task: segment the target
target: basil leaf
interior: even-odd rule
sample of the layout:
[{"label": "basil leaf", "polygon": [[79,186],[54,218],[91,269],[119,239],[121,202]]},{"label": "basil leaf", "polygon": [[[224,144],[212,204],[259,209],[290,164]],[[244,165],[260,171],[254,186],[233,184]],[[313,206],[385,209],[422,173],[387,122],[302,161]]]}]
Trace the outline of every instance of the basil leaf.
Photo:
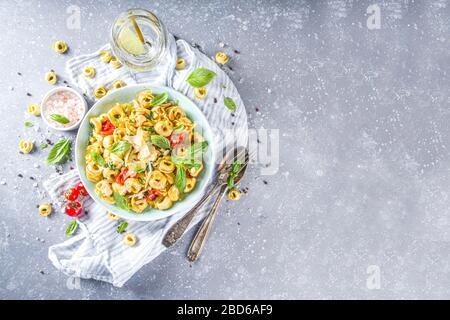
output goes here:
[{"label": "basil leaf", "polygon": [[152,106],[156,106],[161,104],[165,102],[166,102],[169,97],[168,93],[166,92],[163,93],[158,95],[153,98],[151,104]]},{"label": "basil leaf", "polygon": [[232,189],[234,186],[234,175],[230,175],[227,180],[227,185],[229,189]]},{"label": "basil leaf", "polygon": [[110,151],[116,154],[123,154],[126,152],[130,149],[131,145],[129,142],[125,141],[120,141],[115,143],[111,146],[111,147]]},{"label": "basil leaf", "polygon": [[26,122],[23,124],[27,127],[33,127],[33,123],[31,122]]},{"label": "basil leaf", "polygon": [[64,163],[67,159],[70,153],[71,147],[71,140],[66,138],[63,138],[54,145],[50,151],[47,157],[47,163],[50,164],[59,164]]},{"label": "basil leaf", "polygon": [[186,127],[185,126],[181,124],[178,125],[173,128],[173,131],[177,131],[182,130]]},{"label": "basil leaf", "polygon": [[97,152],[92,151],[90,154],[95,163],[102,167],[107,167],[107,164],[103,157]]},{"label": "basil leaf", "polygon": [[71,121],[69,119],[62,115],[58,114],[50,114],[49,118],[50,117],[53,120],[59,123],[63,124],[67,124]]},{"label": "basil leaf", "polygon": [[120,208],[124,210],[130,210],[130,207],[126,198],[118,193],[119,192],[113,192],[113,197],[115,201],[115,204]]},{"label": "basil leaf", "polygon": [[145,169],[143,168],[135,168],[133,171],[139,174],[140,173],[144,173],[145,171]]},{"label": "basil leaf", "polygon": [[231,172],[235,175],[241,170],[242,165],[239,161],[235,161],[232,166]]},{"label": "basil leaf", "polygon": [[120,235],[121,234],[125,232],[127,227],[128,227],[128,223],[125,221],[124,221],[118,226],[117,231]]},{"label": "basil leaf", "polygon": [[195,143],[190,146],[188,150],[188,155],[190,155],[192,159],[193,158],[197,157],[198,155],[202,155],[207,149],[208,146],[208,142],[207,141],[203,141],[201,142]]},{"label": "basil leaf", "polygon": [[145,185],[145,181],[142,177],[138,177],[138,180],[140,184]]},{"label": "basil leaf", "polygon": [[153,144],[163,149],[170,149],[170,144],[169,140],[165,137],[158,135],[153,135],[149,138],[151,138],[152,145]]},{"label": "basil leaf", "polygon": [[48,147],[48,144],[46,143],[41,143],[39,146],[40,149],[42,150]]},{"label": "basil leaf", "polygon": [[115,165],[112,161],[108,161],[106,164],[106,168],[112,170],[116,170],[116,166]]},{"label": "basil leaf", "polygon": [[65,232],[66,235],[69,236],[73,235],[76,231],[78,228],[78,222],[76,220],[72,220],[69,224]]},{"label": "basil leaf", "polygon": [[202,87],[208,84],[216,75],[216,73],[208,69],[204,68],[198,68],[194,70],[190,73],[190,74],[186,80],[191,86],[197,88]]},{"label": "basil leaf", "polygon": [[224,97],[224,104],[231,112],[235,112],[237,108],[237,107],[233,99],[229,97]]},{"label": "basil leaf", "polygon": [[180,193],[184,193],[184,191],[186,184],[187,179],[186,177],[186,173],[185,169],[181,166],[177,166],[177,170],[175,180],[175,184],[178,189]]},{"label": "basil leaf", "polygon": [[149,132],[151,134],[155,134],[156,132],[154,128],[152,127],[143,127],[142,129]]}]

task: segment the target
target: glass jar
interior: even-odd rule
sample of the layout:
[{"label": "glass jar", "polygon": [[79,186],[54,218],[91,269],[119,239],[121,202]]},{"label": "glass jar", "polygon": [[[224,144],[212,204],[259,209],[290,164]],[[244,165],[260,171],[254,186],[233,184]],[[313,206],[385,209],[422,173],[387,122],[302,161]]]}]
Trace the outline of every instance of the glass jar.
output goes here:
[{"label": "glass jar", "polygon": [[133,70],[140,71],[149,71],[155,68],[167,54],[169,49],[168,33],[163,23],[150,11],[143,9],[131,9],[120,14],[113,24],[111,30],[111,38],[110,42],[113,53],[124,65]]}]

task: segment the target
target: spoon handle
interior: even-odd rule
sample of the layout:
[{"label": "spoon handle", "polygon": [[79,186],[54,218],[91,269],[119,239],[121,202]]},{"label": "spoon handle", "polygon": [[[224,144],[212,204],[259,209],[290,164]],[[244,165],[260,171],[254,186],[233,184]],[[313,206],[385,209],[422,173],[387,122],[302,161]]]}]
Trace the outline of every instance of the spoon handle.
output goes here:
[{"label": "spoon handle", "polygon": [[211,210],[200,227],[195,236],[192,242],[188,251],[188,259],[192,262],[197,260],[201,253],[205,243],[215,217],[216,216],[218,207],[224,195],[228,185],[223,185],[220,190]]},{"label": "spoon handle", "polygon": [[212,196],[221,185],[217,183],[211,190],[211,191],[204,196],[198,203],[195,207],[188,212],[169,229],[164,237],[162,242],[164,246],[169,247],[173,245],[183,234],[195,216],[199,208],[212,197]]}]

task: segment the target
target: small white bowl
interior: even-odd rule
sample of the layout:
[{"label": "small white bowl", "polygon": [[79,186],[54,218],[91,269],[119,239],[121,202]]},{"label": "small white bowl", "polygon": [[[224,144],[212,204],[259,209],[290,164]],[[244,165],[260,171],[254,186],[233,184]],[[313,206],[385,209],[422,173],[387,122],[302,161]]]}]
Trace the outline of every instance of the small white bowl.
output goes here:
[{"label": "small white bowl", "polygon": [[[48,92],[44,97],[41,102],[41,115],[43,120],[46,125],[55,130],[62,131],[70,131],[78,128],[82,121],[87,111],[87,103],[83,96],[77,91],[71,88],[62,86],[53,89]],[[50,96],[57,92],[61,92],[62,91],[66,91],[70,92],[74,94],[81,100],[81,104],[83,109],[80,118],[77,123],[69,127],[57,127],[48,121],[46,117],[46,111],[44,107]]]}]

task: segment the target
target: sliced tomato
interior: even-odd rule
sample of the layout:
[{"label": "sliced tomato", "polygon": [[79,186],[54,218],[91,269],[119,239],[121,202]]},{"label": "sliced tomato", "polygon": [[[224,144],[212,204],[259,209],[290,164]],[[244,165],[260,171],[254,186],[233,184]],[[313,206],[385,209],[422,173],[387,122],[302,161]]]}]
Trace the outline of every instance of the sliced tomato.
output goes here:
[{"label": "sliced tomato", "polygon": [[161,194],[158,190],[150,189],[144,193],[144,198],[148,201],[154,201],[157,197],[161,195]]},{"label": "sliced tomato", "polygon": [[102,123],[102,125],[101,134],[104,135],[104,136],[113,134],[115,127],[112,123],[107,117]]},{"label": "sliced tomato", "polygon": [[186,133],[180,133],[178,134],[172,134],[169,139],[171,146],[172,149],[176,147],[176,146],[182,142],[183,142],[187,135]]},{"label": "sliced tomato", "polygon": [[75,217],[80,215],[82,211],[82,205],[78,202],[74,201],[76,202],[69,202],[65,208],[65,210],[66,214],[72,217]]},{"label": "sliced tomato", "polygon": [[119,174],[116,178],[116,182],[122,185],[123,185],[127,178],[128,178],[127,173],[128,175],[128,169],[126,168],[122,168],[120,173]]}]

